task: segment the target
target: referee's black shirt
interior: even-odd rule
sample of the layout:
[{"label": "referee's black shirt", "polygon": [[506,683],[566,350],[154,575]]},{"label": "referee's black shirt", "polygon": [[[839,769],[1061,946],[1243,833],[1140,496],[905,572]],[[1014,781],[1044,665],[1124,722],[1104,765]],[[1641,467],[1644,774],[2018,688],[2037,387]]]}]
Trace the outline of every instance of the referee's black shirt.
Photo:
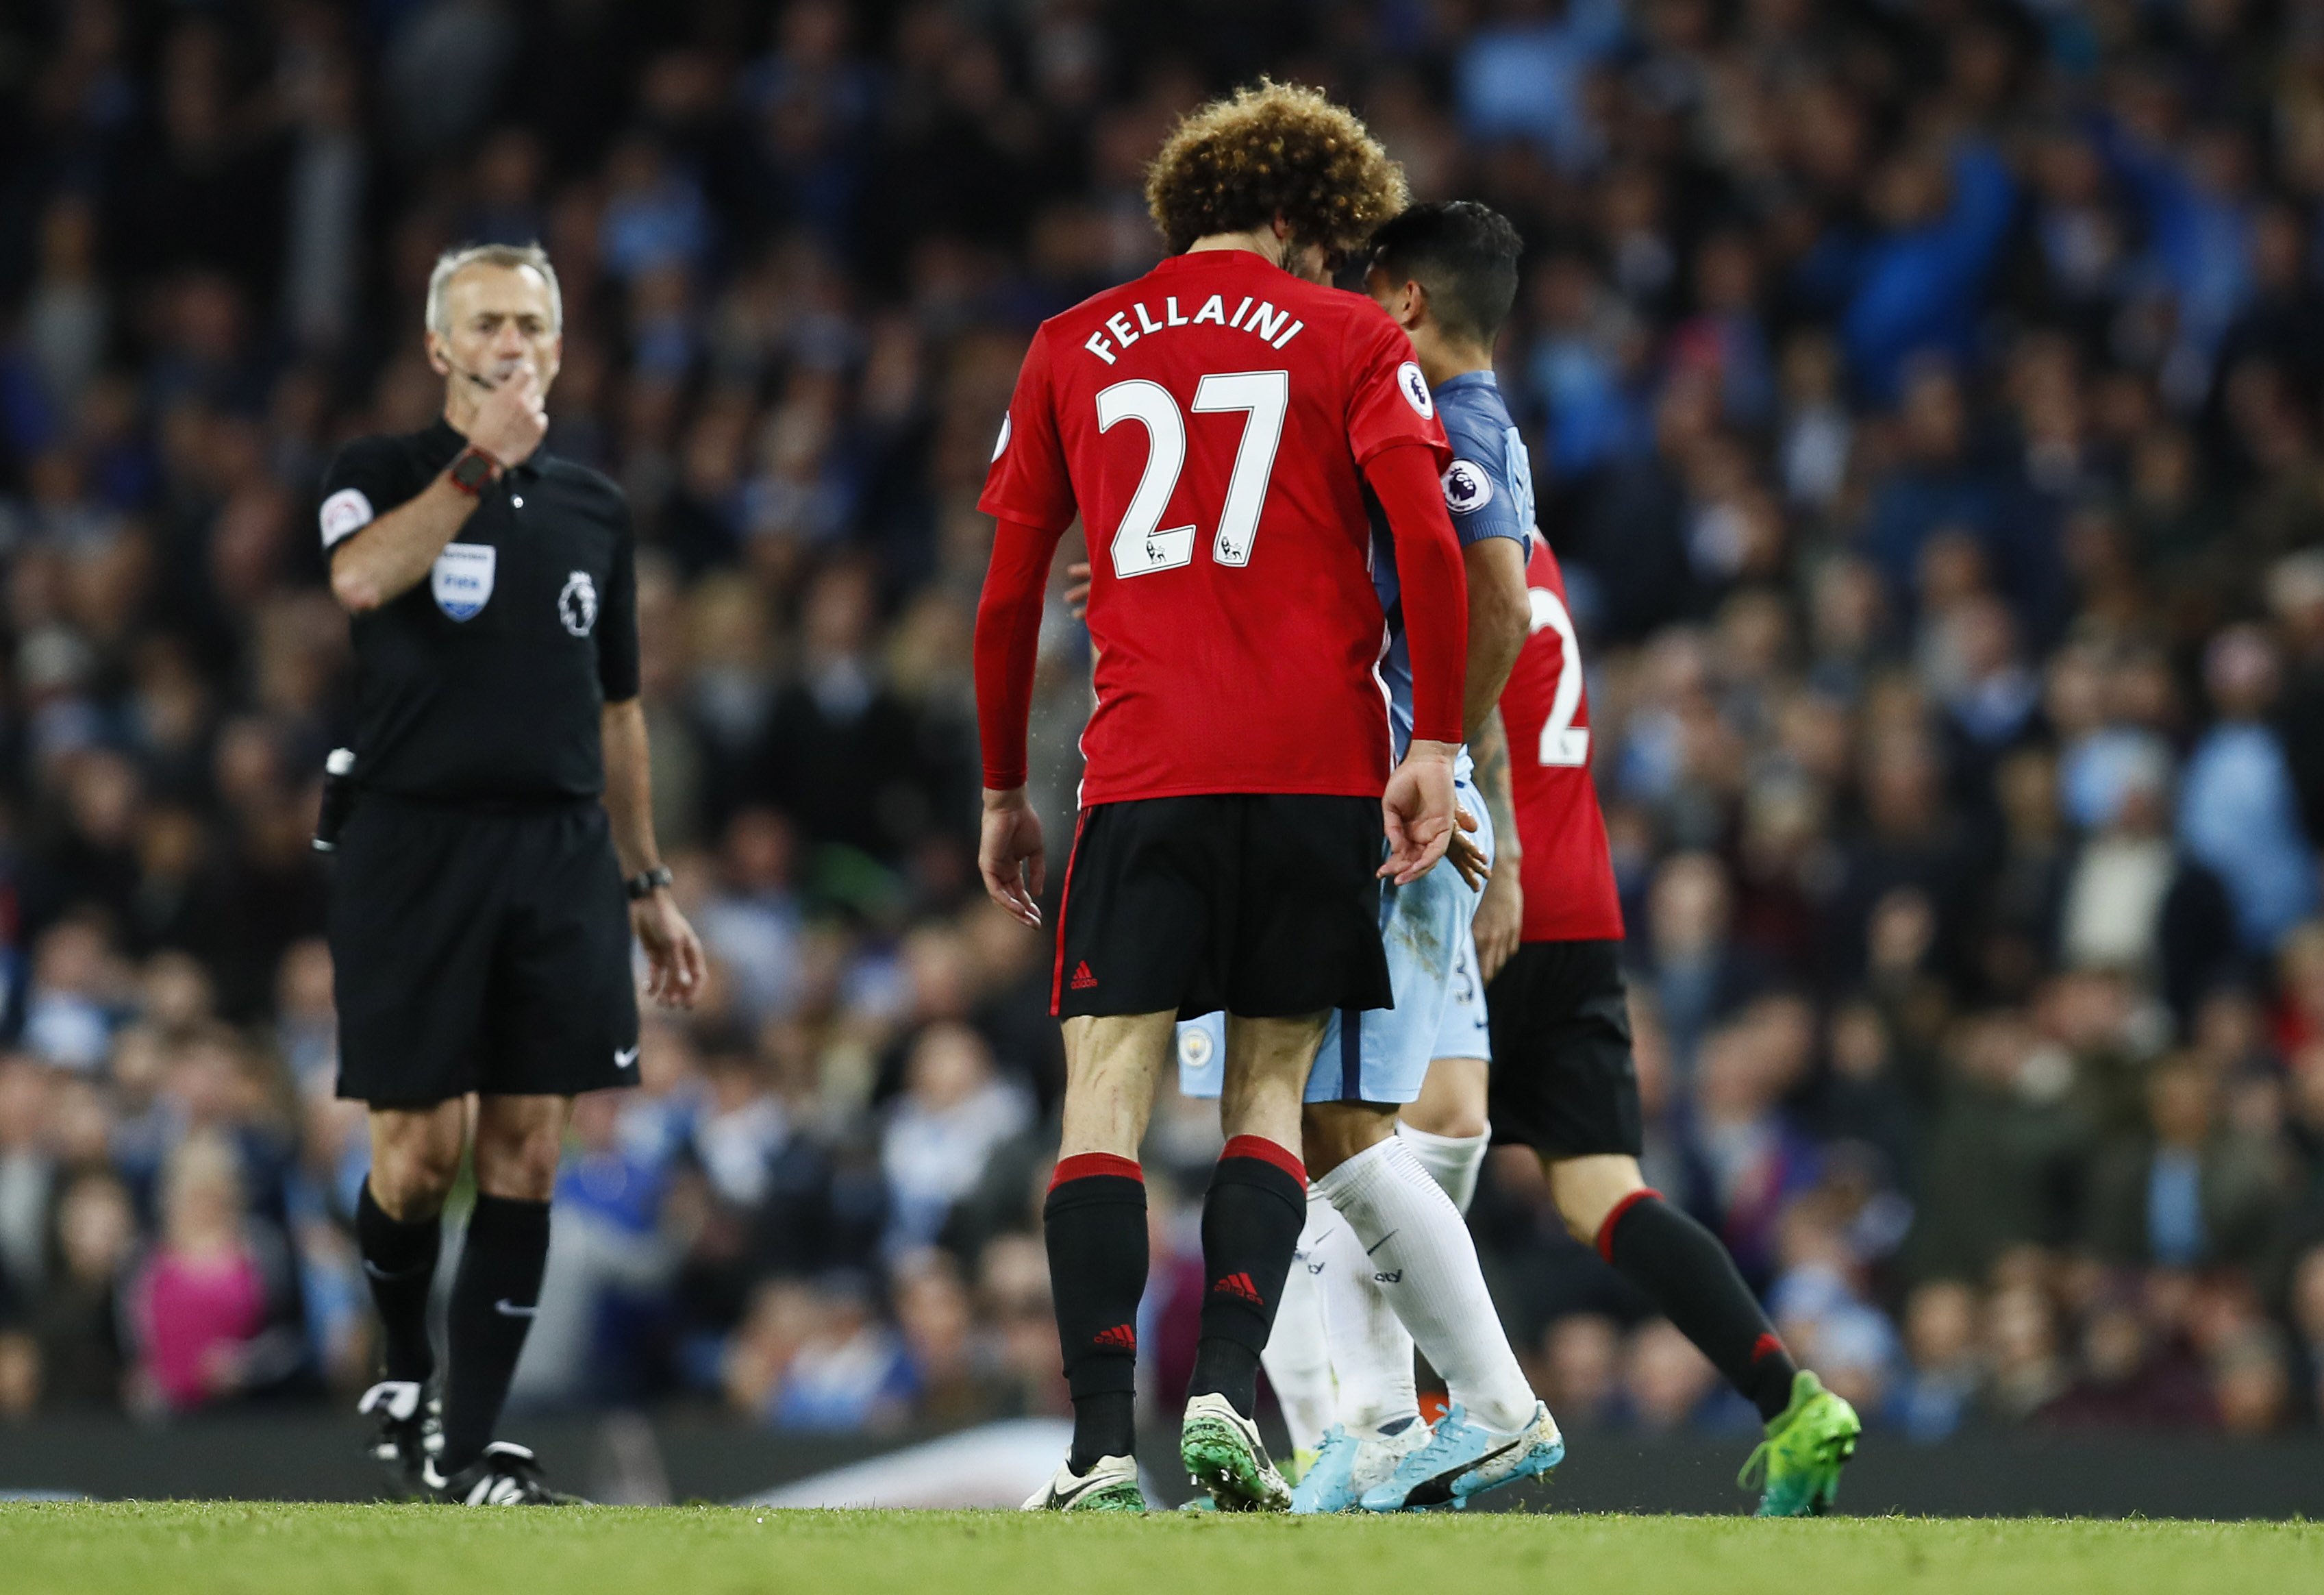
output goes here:
[{"label": "referee's black shirt", "polygon": [[[539,451],[490,486],[426,578],[390,602],[352,618],[357,675],[356,780],[366,789],[436,801],[525,801],[596,796],[604,787],[600,713],[604,703],[635,698],[640,680],[632,533],[625,496],[607,478],[574,463]],[[342,449],[327,473],[319,519],[325,552],[421,492],[466,446],[461,436],[441,419],[420,433],[358,438]]]}]

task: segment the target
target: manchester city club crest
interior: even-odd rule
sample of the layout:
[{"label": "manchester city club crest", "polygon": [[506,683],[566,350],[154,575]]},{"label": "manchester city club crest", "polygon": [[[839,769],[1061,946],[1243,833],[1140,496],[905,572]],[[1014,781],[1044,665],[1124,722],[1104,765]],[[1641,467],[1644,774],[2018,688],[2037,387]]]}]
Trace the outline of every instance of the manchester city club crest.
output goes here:
[{"label": "manchester city club crest", "polygon": [[566,630],[576,637],[587,636],[592,630],[598,610],[597,597],[592,578],[587,572],[576,570],[571,573],[558,598],[558,614]]},{"label": "manchester city club crest", "polygon": [[497,551],[494,545],[447,542],[430,568],[430,591],[441,612],[456,622],[466,622],[482,611],[492,597],[494,586]]}]

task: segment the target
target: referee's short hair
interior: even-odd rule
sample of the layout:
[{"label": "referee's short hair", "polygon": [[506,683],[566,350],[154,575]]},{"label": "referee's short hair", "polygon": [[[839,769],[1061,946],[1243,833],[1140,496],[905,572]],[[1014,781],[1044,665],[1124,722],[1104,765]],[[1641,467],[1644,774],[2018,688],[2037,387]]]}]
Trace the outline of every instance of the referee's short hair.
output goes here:
[{"label": "referee's short hair", "polygon": [[449,336],[448,312],[446,301],[449,282],[463,269],[480,264],[508,268],[531,268],[543,278],[549,292],[553,333],[562,333],[561,286],[547,252],[538,245],[484,244],[460,246],[440,254],[431,272],[426,298],[425,328],[441,337]]},{"label": "referee's short hair", "polygon": [[1489,347],[1512,307],[1517,288],[1522,239],[1508,218],[1486,205],[1469,200],[1416,203],[1383,225],[1372,235],[1370,264],[1397,282],[1416,281],[1426,291],[1431,314],[1448,335]]}]

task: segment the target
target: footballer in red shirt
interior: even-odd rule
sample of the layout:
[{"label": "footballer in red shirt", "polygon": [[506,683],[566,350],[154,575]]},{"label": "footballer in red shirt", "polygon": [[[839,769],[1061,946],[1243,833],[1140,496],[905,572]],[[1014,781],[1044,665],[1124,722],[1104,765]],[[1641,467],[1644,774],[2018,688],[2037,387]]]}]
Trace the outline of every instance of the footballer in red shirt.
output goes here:
[{"label": "footballer in red shirt", "polygon": [[1646,1184],[1640,1168],[1642,1118],[1620,954],[1623,926],[1604,824],[1591,776],[1591,738],[1577,635],[1555,556],[1537,540],[1526,567],[1532,631],[1499,700],[1517,830],[1523,839],[1521,942],[1497,972],[1486,963],[1492,1053],[1489,1111],[1494,1141],[1534,1148],[1567,1228],[1643,1290],[1759,1411],[1766,1428],[1761,1516],[1815,1515],[1827,1509],[1861,1429],[1853,1407],[1794,1361],[1717,1236]]},{"label": "footballer in red shirt", "polygon": [[[1309,1067],[1329,1011],[1391,1006],[1378,877],[1416,881],[1442,857],[1453,830],[1452,765],[1462,737],[1466,604],[1462,556],[1437,478],[1451,459],[1428,390],[1403,334],[1374,303],[1326,285],[1333,264],[1405,204],[1404,177],[1358,119],[1314,91],[1266,83],[1190,114],[1148,170],[1148,202],[1173,255],[1150,273],[1045,322],[1026,357],[980,505],[999,522],[977,622],[976,670],[985,793],[980,869],[992,896],[1032,924],[1046,868],[1039,823],[1025,797],[1027,723],[1041,611],[1056,541],[1078,515],[1094,570],[1087,617],[1098,657],[1079,824],[1059,896],[1054,1008],[1064,1021],[1068,1067],[1060,1160],[1045,1211],[1053,1287],[1076,1427],[1067,1463],[1029,1507],[1139,1507],[1132,1420],[1136,1316],[1147,1269],[1143,1183],[1135,1160],[1180,1015],[1227,1012],[1226,1147],[1204,1202],[1205,1295],[1181,1457],[1222,1507],[1283,1510],[1289,1497],[1252,1423],[1258,1365],[1306,1209],[1299,1114]],[[1413,742],[1393,771],[1387,693],[1376,674],[1388,628],[1370,577],[1368,494],[1390,524],[1415,675]]]}]

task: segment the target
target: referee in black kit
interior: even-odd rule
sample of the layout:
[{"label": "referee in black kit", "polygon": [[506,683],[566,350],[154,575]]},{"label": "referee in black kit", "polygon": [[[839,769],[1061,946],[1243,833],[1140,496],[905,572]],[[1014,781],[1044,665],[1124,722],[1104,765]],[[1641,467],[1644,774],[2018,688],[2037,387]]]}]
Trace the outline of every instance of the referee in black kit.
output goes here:
[{"label": "referee in black kit", "polygon": [[[329,468],[319,518],[334,594],[352,616],[358,711],[352,766],[338,774],[321,839],[337,856],[328,922],[340,1030],[339,1094],[368,1104],[373,1164],[356,1212],[359,1248],[383,1327],[385,1373],[361,1405],[381,1425],[376,1451],[406,1488],[466,1504],[555,1503],[529,1451],[492,1438],[539,1297],[561,1140],[575,1094],[635,1081],[640,1023],[630,955],[632,932],[646,952],[650,996],[689,1006],[704,977],[701,945],[673,902],[652,836],[630,518],[622,493],[602,475],[542,452],[545,397],[559,366],[563,308],[553,267],[538,247],[482,246],[448,253],[435,264],[427,296],[426,351],[446,383],[443,416],[423,432],[353,440]],[[440,1384],[425,1322],[445,1204],[470,1133],[472,1098],[476,1197],[450,1300],[447,1366]]]}]

